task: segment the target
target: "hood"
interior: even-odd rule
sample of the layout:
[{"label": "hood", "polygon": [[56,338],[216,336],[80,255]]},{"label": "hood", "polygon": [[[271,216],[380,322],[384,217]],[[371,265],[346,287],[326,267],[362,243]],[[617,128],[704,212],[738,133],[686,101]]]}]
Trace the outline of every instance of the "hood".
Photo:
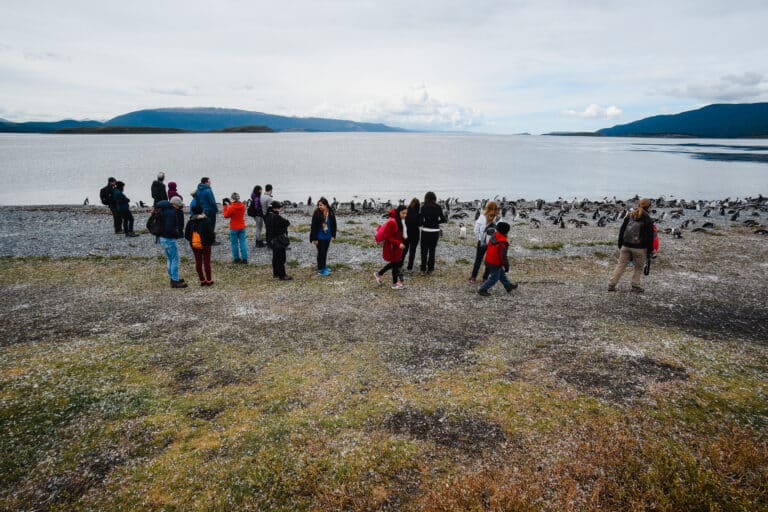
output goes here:
[{"label": "hood", "polygon": [[169,182],[168,184],[168,188],[171,190],[175,190],[177,189],[177,185],[176,182]]},{"label": "hood", "polygon": [[395,218],[397,214],[397,210],[393,208],[389,212],[389,217],[391,218]]},{"label": "hood", "polygon": [[199,191],[200,191],[211,188],[209,184],[205,183],[199,183],[197,189]]}]

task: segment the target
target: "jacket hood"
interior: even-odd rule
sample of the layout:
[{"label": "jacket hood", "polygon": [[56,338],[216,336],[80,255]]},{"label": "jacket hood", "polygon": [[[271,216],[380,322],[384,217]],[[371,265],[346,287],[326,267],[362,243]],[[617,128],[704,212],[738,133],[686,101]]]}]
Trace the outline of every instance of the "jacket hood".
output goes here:
[{"label": "jacket hood", "polygon": [[198,192],[199,191],[211,188],[209,184],[205,183],[199,183],[197,187]]},{"label": "jacket hood", "polygon": [[389,212],[389,217],[391,218],[395,218],[397,214],[397,210],[393,208]]},{"label": "jacket hood", "polygon": [[172,207],[170,201],[166,200],[161,200],[163,201],[159,201],[155,206],[158,208],[168,208]]},{"label": "jacket hood", "polygon": [[168,189],[171,190],[176,190],[177,188],[177,186],[176,182],[169,182],[168,185]]}]

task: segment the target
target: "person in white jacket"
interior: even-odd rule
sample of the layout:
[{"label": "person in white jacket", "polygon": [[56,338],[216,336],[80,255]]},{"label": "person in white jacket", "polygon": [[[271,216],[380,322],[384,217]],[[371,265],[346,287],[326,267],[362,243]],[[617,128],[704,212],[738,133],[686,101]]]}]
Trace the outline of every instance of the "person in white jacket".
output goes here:
[{"label": "person in white jacket", "polygon": [[[474,225],[474,233],[477,240],[476,254],[471,275],[469,281],[473,284],[477,282],[477,276],[487,248],[488,239],[494,235],[496,224],[502,220],[498,206],[495,201],[488,201],[482,214],[477,219]],[[483,281],[488,277],[484,274]]]}]

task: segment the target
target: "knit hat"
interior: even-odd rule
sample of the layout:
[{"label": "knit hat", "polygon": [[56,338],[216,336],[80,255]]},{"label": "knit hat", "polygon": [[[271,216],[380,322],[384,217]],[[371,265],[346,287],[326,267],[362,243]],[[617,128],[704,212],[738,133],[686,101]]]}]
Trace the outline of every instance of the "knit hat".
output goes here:
[{"label": "knit hat", "polygon": [[165,177],[165,173],[163,171],[159,171],[161,172],[158,172],[157,178],[159,181],[163,181]]},{"label": "knit hat", "polygon": [[281,208],[282,204],[278,201],[273,201],[270,205],[271,209],[275,210],[279,210]]},{"label": "knit hat", "polygon": [[499,222],[496,226],[496,230],[499,232],[503,235],[507,235],[510,230],[510,225],[506,222],[501,221],[503,222]]},{"label": "knit hat", "polygon": [[183,202],[181,198],[177,196],[172,197],[170,200],[171,205],[176,206],[183,206]]},{"label": "knit hat", "polygon": [[240,201],[240,197],[238,193],[234,192],[231,195],[231,200],[236,202]]}]

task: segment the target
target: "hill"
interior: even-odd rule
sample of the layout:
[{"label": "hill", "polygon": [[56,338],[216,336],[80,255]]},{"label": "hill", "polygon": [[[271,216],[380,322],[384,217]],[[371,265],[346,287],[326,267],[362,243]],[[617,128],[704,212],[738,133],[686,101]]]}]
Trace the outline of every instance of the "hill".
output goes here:
[{"label": "hill", "polygon": [[[135,111],[118,116],[105,122],[65,120],[54,122],[31,122],[17,123],[0,120],[0,132],[43,133],[55,133],[64,130],[68,133],[159,133],[151,130],[160,129],[177,131],[200,132],[223,131],[240,133],[244,132],[297,131],[320,132],[404,132],[408,130],[377,123],[362,123],[348,120],[308,117],[289,117],[235,109],[207,108],[165,108]],[[130,131],[132,127],[141,131]]]},{"label": "hill", "polygon": [[768,137],[768,103],[755,103],[753,104],[714,104],[702,108],[673,115],[659,115],[626,124],[598,130],[595,134],[607,136],[654,137],[736,138]]}]

